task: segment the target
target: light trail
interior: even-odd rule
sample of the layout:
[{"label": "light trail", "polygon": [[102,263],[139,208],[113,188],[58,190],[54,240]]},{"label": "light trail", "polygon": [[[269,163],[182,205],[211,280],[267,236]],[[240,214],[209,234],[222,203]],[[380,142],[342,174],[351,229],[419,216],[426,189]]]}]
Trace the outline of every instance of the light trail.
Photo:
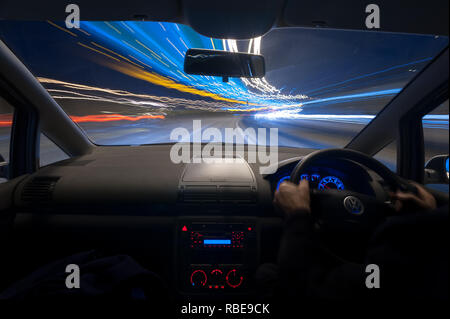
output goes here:
[{"label": "light trail", "polygon": [[7,113],[9,114],[0,114],[0,127],[10,127],[12,126],[13,118],[13,114],[11,113]]},{"label": "light trail", "polygon": [[120,60],[119,59],[112,56],[108,54],[96,49],[86,45],[80,42],[77,43],[77,44],[88,49],[103,55],[118,62],[120,62]]},{"label": "light trail", "polygon": [[[88,35],[90,33],[89,41],[95,48],[80,42],[78,44],[107,58],[99,59],[91,55],[95,62],[124,75],[162,87],[191,95],[193,102],[189,103],[171,100],[170,105],[184,105],[189,108],[236,113],[250,113],[261,112],[263,117],[268,117],[267,113],[289,111],[290,115],[302,112],[305,107],[311,108],[319,104],[324,105],[336,103],[349,102],[392,96],[398,93],[401,89],[383,90],[360,93],[313,98],[305,94],[284,94],[281,89],[269,83],[265,78],[257,79],[233,78],[227,83],[223,83],[220,77],[189,75],[182,73],[185,50],[191,47],[224,50],[238,53],[238,41],[231,39],[221,40],[205,37],[196,33],[188,26],[162,22],[92,22],[82,21],[81,25]],[[427,57],[426,59],[390,67],[316,89],[321,91],[360,79],[378,75],[396,69],[428,61]],[[244,51],[255,54],[261,54],[262,37],[258,37],[245,42],[239,42],[240,47],[243,43],[247,46]],[[136,105],[144,105],[144,101],[120,101],[120,103],[130,103]],[[61,30],[70,32],[61,26],[49,21],[50,24]],[[95,88],[93,95],[103,92],[101,88]],[[270,117],[284,116],[285,113],[276,113]],[[197,106],[192,105],[201,100],[209,103],[201,103]],[[57,98],[63,99],[71,97],[58,95]],[[153,96],[149,99],[153,101],[159,100]],[[79,96],[76,98],[96,98]]]},{"label": "light trail", "polygon": [[[79,123],[84,123],[88,122],[92,123],[119,121],[134,121],[132,122],[149,119],[153,120],[156,119],[165,119],[165,115],[146,115],[130,116],[118,114],[99,114],[97,115],[90,115],[80,116],[70,115],[70,117],[74,122]],[[13,122],[12,115],[0,115],[0,127],[11,127]]]},{"label": "light trail", "polygon": [[70,31],[65,28],[61,27],[60,26],[56,24],[51,21],[47,20],[46,22],[55,27],[75,37],[78,37],[77,34],[74,33]]},{"label": "light trail", "polygon": [[[216,49],[224,49],[223,43],[194,33],[190,28],[170,23],[151,23],[141,24],[130,22],[125,26],[133,30],[134,34],[132,37],[122,32],[118,35],[110,32],[115,30],[96,22],[82,22],[83,27],[87,29],[101,46],[122,56],[132,56],[142,64],[150,67],[155,71],[150,74],[145,74],[137,72],[126,65],[114,65],[106,63],[101,64],[127,75],[158,85],[188,93],[223,101],[227,101],[243,105],[242,111],[249,112],[246,106],[277,107],[286,107],[286,104],[299,105],[299,99],[305,99],[305,95],[297,95],[293,96],[281,94],[279,90],[272,86],[264,79],[249,80],[245,79],[231,79],[229,83],[223,83],[221,77],[187,76],[178,72],[183,67],[185,50],[190,47],[196,47]],[[257,38],[251,41],[253,46],[252,52],[260,54],[261,38]],[[229,49],[237,50],[236,40],[227,40]],[[109,22],[109,24],[120,31],[124,27],[122,23]],[[131,44],[131,42],[136,42],[152,55],[150,56]],[[154,79],[155,72],[159,76],[158,80]],[[162,28],[164,33],[160,34]],[[238,105],[235,109],[239,109]]]},{"label": "light trail", "polygon": [[148,115],[132,116],[128,116],[117,114],[101,114],[97,115],[75,116],[73,115],[69,117],[76,123],[91,122],[101,122],[122,121],[137,121],[145,119],[163,119],[166,117],[163,115]]},{"label": "light trail", "polygon": [[117,90],[97,87],[81,84],[73,83],[40,77],[38,79],[47,89],[55,99],[66,99],[94,101],[100,101],[104,102],[128,105],[151,106],[157,106],[163,109],[178,108],[187,108],[213,112],[220,111],[227,106],[230,107],[231,103],[224,102],[177,98],[145,94],[138,94],[122,90]]},{"label": "light trail", "polygon": [[122,33],[110,23],[106,21],[104,23],[119,34],[120,36]]}]

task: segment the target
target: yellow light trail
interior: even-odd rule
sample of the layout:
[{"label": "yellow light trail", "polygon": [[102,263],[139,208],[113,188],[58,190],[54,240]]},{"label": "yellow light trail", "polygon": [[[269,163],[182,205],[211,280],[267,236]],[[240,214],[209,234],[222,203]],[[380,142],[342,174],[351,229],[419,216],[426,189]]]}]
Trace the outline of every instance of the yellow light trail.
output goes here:
[{"label": "yellow light trail", "polygon": [[109,26],[109,27],[115,31],[119,34],[121,34],[121,32],[110,23],[106,21],[104,23]]},{"label": "yellow light trail", "polygon": [[[162,60],[160,56],[156,54],[152,51],[146,47],[141,43],[137,40],[136,41],[146,48],[152,53],[154,54],[156,59],[161,63],[167,67],[170,68],[170,66],[164,62]],[[122,40],[122,42],[129,46],[131,48],[142,54],[151,60],[152,60],[152,57],[149,56],[140,50],[139,50],[133,46],[126,42]]]},{"label": "yellow light trail", "polygon": [[[61,81],[53,79],[38,77],[39,82],[45,84],[47,89],[55,99],[65,99],[82,100],[108,102],[127,105],[140,106],[154,106],[166,109],[179,106],[194,109],[205,110],[213,112],[232,107],[233,104],[227,102],[209,101],[201,99],[196,100],[163,96],[133,93],[128,91],[104,88],[75,83]],[[81,93],[79,91],[93,92],[91,94]],[[55,89],[55,87],[62,87],[62,89]]]},{"label": "yellow light trail", "polygon": [[[158,108],[157,114],[165,114],[164,110],[170,109],[174,107],[186,107],[191,109],[195,109],[214,112],[218,111],[237,112],[253,112],[271,110],[284,110],[298,108],[302,108],[302,104],[278,106],[269,106],[253,104],[255,107],[246,109],[238,107],[237,103],[230,104],[229,101],[220,102],[216,101],[196,100],[153,95],[132,93],[127,91],[97,87],[45,78],[37,78],[41,83],[51,85],[51,87],[46,86],[47,90],[51,93],[54,99],[61,99],[94,101],[119,104],[139,107],[152,108],[154,111],[154,107]],[[91,94],[81,93],[78,91],[85,91],[94,92]],[[66,89],[55,89],[54,86],[68,88]],[[156,115],[155,114],[152,110],[152,115]]]},{"label": "yellow light trail", "polygon": [[137,61],[142,64],[150,68],[151,69],[153,68],[149,65],[143,62],[135,57],[131,55],[129,55],[129,56]]},{"label": "yellow light trail", "polygon": [[160,59],[162,58],[156,53],[141,42],[139,40],[135,39],[135,41],[150,52],[154,55],[158,57]]},{"label": "yellow light trail", "polygon": [[[132,77],[157,85],[183,92],[205,97],[211,98],[215,100],[224,101],[234,103],[243,104],[247,104],[247,102],[223,97],[217,94],[212,93],[207,91],[199,90],[190,86],[178,83],[177,82],[155,73],[146,71],[135,67],[131,65],[114,64],[106,62],[104,63],[112,69]],[[257,105],[253,104],[249,103],[249,105]]]},{"label": "yellow light trail", "polygon": [[48,23],[57,28],[75,37],[79,37],[76,34],[66,29],[59,26],[51,21],[47,20],[46,20]]},{"label": "yellow light trail", "polygon": [[124,60],[137,66],[141,68],[143,67],[135,63],[127,58],[123,56],[118,53],[114,52],[114,51],[104,47],[96,43],[91,41],[91,45],[92,44],[100,48],[109,52],[118,56]]},{"label": "yellow light trail", "polygon": [[91,36],[88,32],[80,28],[77,29],[77,30],[83,33],[88,36]]},{"label": "yellow light trail", "polygon": [[176,67],[177,65],[173,62],[166,56],[162,53],[160,53],[166,60]]},{"label": "yellow light trail", "polygon": [[96,52],[106,56],[118,62],[120,62],[120,60],[108,54],[96,49],[86,45],[80,42],[77,43],[77,44],[89,49]]}]

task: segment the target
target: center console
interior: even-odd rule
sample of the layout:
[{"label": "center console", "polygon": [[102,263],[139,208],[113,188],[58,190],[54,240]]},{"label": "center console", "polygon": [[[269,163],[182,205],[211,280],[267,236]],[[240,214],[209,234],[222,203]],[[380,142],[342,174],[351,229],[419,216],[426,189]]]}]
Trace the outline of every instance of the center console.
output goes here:
[{"label": "center console", "polygon": [[258,260],[257,230],[255,221],[251,219],[239,220],[227,220],[219,218],[205,219],[199,217],[180,219],[177,225],[176,275],[178,288],[182,291],[188,293],[209,293],[233,293],[246,291],[252,287],[252,279]]}]

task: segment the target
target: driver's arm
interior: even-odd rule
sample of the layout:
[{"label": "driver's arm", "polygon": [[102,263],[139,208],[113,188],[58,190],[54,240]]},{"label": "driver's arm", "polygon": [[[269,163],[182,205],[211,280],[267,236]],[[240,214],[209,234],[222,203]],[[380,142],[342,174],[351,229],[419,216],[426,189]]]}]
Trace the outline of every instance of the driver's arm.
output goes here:
[{"label": "driver's arm", "polygon": [[353,296],[360,289],[355,289],[354,282],[360,283],[361,288],[364,284],[364,271],[362,265],[343,263],[332,256],[319,247],[314,237],[313,226],[311,215],[309,186],[307,181],[303,179],[298,186],[287,182],[281,184],[274,198],[274,205],[281,211],[285,218],[285,229],[281,242],[278,260],[281,294],[286,297],[311,296],[323,298],[344,298]]},{"label": "driver's arm", "polygon": [[298,186],[288,182],[283,182],[275,193],[274,204],[282,213],[285,217],[285,227],[283,237],[281,243],[278,260],[280,280],[285,294],[292,296],[298,293],[300,287],[305,287],[309,270],[311,266],[311,260],[310,255],[313,254],[314,246],[312,239],[312,222],[310,218],[310,203],[309,186],[307,181],[303,180]]},{"label": "driver's arm", "polygon": [[310,201],[309,184],[307,180],[302,180],[298,185],[288,182],[283,182],[275,193],[274,202],[275,206],[281,209],[286,218],[301,216],[309,218],[310,210]]},{"label": "driver's arm", "polygon": [[432,194],[427,191],[424,187],[417,183],[410,181],[417,189],[417,194],[408,193],[399,191],[390,194],[391,200],[394,204],[395,208],[398,213],[411,213],[419,211],[422,212],[429,212],[434,210],[437,208],[437,204],[436,200]]},{"label": "driver's arm", "polygon": [[[326,253],[317,243],[314,237],[313,224],[311,219],[310,194],[308,182],[304,180],[298,185],[286,182],[280,185],[279,190],[275,193],[274,204],[284,215],[286,224],[280,248],[278,262],[280,283],[283,290],[282,293],[292,297],[301,295],[330,298],[364,297],[369,292],[365,285],[366,274],[364,265],[343,262]],[[432,195],[425,190],[421,185],[415,184],[417,188],[417,194],[398,192],[391,195],[399,215],[413,211],[428,212],[436,209],[436,201]],[[372,252],[380,249],[375,248]]]}]

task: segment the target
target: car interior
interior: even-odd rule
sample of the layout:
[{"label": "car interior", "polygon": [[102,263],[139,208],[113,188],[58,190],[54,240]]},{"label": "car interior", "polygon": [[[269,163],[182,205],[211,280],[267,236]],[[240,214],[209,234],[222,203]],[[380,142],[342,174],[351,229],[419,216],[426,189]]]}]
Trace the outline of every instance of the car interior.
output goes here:
[{"label": "car interior", "polygon": [[[245,145],[240,152],[228,152],[226,143],[217,144],[226,161],[175,163],[169,159],[173,143],[130,145],[101,145],[93,142],[79,125],[75,123],[29,69],[0,38],[0,97],[14,108],[8,161],[1,162],[0,205],[0,291],[51,262],[82,252],[95,250],[105,255],[127,255],[162,279],[171,298],[179,302],[238,300],[242,302],[264,299],[257,274],[260,266],[269,263],[276,264],[285,221],[273,204],[274,194],[285,179],[297,184],[305,178],[309,181],[313,216],[325,245],[337,255],[352,262],[362,262],[364,250],[375,228],[394,211],[388,195],[395,190],[415,192],[410,180],[423,184],[436,199],[438,206],[448,205],[448,139],[446,152],[426,161],[422,117],[440,105],[448,105],[448,84],[449,58],[448,45],[414,75],[411,81],[359,132],[345,146],[321,149],[278,146],[278,161],[269,166],[261,161],[256,149]],[[150,1],[130,0],[126,2],[78,0],[82,21],[158,21],[187,25],[203,36],[220,39],[248,39],[263,35],[270,30],[294,27],[361,30],[367,33],[386,32],[448,36],[448,1],[378,1],[382,14],[381,30],[367,30],[364,23],[366,3],[354,0],[341,1],[338,7],[334,1],[297,1],[293,0],[235,1],[178,0]],[[0,1],[0,20],[30,21],[65,21],[67,1],[26,2],[27,10],[23,10],[23,1]],[[40,132],[67,154],[67,158],[47,165],[39,165]],[[394,172],[375,157],[379,151],[395,142],[396,168]],[[344,201],[351,196],[358,197],[364,208],[349,213]],[[224,82],[234,75],[221,72]],[[247,75],[264,71],[260,68],[249,71]],[[196,145],[186,143],[191,152]],[[247,158],[258,158],[253,163]]]}]

